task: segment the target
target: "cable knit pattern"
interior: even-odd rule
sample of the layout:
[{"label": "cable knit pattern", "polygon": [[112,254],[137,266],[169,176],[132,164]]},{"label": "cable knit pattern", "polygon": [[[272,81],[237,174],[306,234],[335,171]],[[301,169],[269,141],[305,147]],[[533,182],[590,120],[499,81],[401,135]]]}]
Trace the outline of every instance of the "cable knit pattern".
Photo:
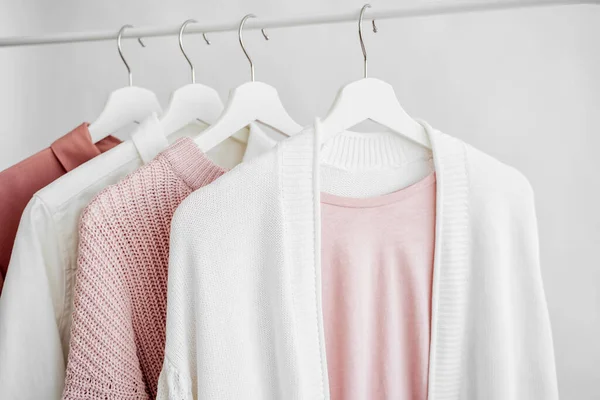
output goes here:
[{"label": "cable knit pattern", "polygon": [[226,171],[210,161],[189,138],[183,138],[146,165],[119,183],[104,190],[85,209],[81,220],[78,265],[74,301],[74,311],[65,387],[63,399],[147,399],[156,397],[157,384],[164,357],[168,261],[170,225],[175,209],[193,191],[213,181]]}]

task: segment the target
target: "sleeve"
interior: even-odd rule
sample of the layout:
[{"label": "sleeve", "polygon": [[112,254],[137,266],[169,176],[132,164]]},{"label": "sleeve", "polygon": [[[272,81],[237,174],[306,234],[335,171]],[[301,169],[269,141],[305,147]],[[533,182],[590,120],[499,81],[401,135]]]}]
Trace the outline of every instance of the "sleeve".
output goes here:
[{"label": "sleeve", "polygon": [[528,182],[519,176],[521,183],[509,193],[499,193],[479,199],[473,207],[476,219],[485,223],[473,238],[473,263],[474,269],[469,288],[473,300],[468,303],[470,314],[468,350],[464,360],[469,360],[466,374],[469,378],[464,380],[465,398],[514,400],[519,399],[544,400],[558,400],[558,393],[551,325],[542,278],[539,253],[538,231],[533,192]]},{"label": "sleeve", "polygon": [[177,399],[190,400],[194,398],[192,394],[195,390],[196,370],[196,328],[193,295],[193,281],[192,270],[189,266],[189,235],[185,233],[186,217],[184,212],[186,201],[184,201],[177,210],[172,221],[170,243],[167,304],[167,317],[165,357],[158,384],[158,393],[157,400],[166,400]]},{"label": "sleeve", "polygon": [[64,268],[57,240],[57,233],[50,213],[41,200],[35,196],[29,203],[23,213],[18,230],[0,302],[0,399],[28,399],[59,398],[63,388],[65,365],[58,321],[61,316],[64,292]]},{"label": "sleeve", "polygon": [[159,377],[157,395],[157,400],[190,400],[194,399],[192,392],[191,380],[179,372],[177,368],[171,363],[167,357],[165,358],[162,369]]},{"label": "sleeve", "polygon": [[131,281],[121,273],[119,251],[128,251],[117,246],[111,235],[115,234],[110,223],[110,216],[105,219],[96,215],[105,211],[96,213],[89,205],[82,215],[79,232],[78,265],[76,276],[70,344],[63,399],[145,399],[149,398],[137,350],[131,303],[127,295],[127,289]]},{"label": "sleeve", "polygon": [[511,234],[511,247],[514,251],[511,271],[507,276],[507,299],[512,317],[512,328],[504,328],[507,335],[506,340],[512,344],[511,354],[513,363],[512,367],[515,380],[514,394],[512,398],[555,400],[559,398],[551,323],[543,282],[540,254],[537,216],[533,189],[526,178],[520,207],[516,207],[516,225]]}]

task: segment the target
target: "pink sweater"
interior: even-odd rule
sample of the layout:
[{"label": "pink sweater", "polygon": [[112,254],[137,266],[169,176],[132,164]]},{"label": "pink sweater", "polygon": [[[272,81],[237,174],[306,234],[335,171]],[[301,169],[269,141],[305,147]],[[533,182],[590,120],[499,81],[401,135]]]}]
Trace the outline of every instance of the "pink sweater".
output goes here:
[{"label": "pink sweater", "polygon": [[102,191],[86,208],[81,218],[78,266],[74,299],[74,310],[65,386],[63,399],[142,399],[155,398],[158,379],[163,364],[165,337],[167,281],[170,224],[175,209],[193,191],[211,182],[223,174],[225,170],[211,162],[189,138],[183,138],[146,165],[119,183]]}]

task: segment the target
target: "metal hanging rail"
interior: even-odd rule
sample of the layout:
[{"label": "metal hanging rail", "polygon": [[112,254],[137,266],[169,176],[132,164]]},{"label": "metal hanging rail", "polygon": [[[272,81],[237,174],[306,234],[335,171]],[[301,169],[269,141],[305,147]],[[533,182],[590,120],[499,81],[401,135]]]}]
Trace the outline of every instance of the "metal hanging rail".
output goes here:
[{"label": "metal hanging rail", "polygon": [[[495,0],[485,1],[478,0],[474,1],[459,1],[448,4],[431,4],[408,7],[391,10],[378,10],[374,8],[366,15],[370,19],[382,19],[445,15],[474,12],[502,10],[546,6],[573,5],[600,5],[600,0]],[[0,47],[9,47],[98,41],[113,40],[117,38],[117,31],[109,31],[62,33],[40,36],[27,36],[0,38]],[[259,18],[248,22],[246,29],[294,27],[345,22],[354,22],[358,14],[358,9],[341,14],[314,16],[305,16],[275,19],[263,19]],[[161,27],[132,28],[123,33],[123,38],[144,38],[177,35],[180,28],[180,24],[171,26]],[[239,20],[223,23],[201,23],[188,26],[187,34],[196,33],[234,31],[238,28]]]}]

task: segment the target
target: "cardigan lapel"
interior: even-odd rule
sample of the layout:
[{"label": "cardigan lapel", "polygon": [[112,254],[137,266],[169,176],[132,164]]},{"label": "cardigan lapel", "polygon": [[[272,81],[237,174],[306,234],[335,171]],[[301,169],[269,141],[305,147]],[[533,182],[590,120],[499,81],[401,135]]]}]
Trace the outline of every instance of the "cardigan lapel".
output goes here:
[{"label": "cardigan lapel", "polygon": [[436,223],[434,259],[434,271],[432,297],[432,308],[428,394],[428,400],[459,400],[462,378],[461,373],[465,342],[465,323],[468,292],[468,274],[470,269],[469,226],[469,187],[465,144],[459,140],[435,130],[421,121],[426,127],[431,140],[437,181],[436,206]]},{"label": "cardigan lapel", "polygon": [[321,305],[320,256],[320,229],[319,198],[317,168],[313,168],[319,159],[315,155],[315,137],[310,131],[290,138],[280,143],[281,186],[283,207],[284,234],[285,268],[284,275],[291,293],[294,326],[293,331],[296,352],[294,356],[298,374],[295,394],[297,399],[329,399],[328,379]]},{"label": "cardigan lapel", "polygon": [[[286,273],[289,287],[292,293],[297,349],[296,359],[298,363],[300,398],[329,398],[328,376],[321,299],[321,250],[320,185],[320,121],[315,122],[315,131],[295,136],[281,143],[281,188],[283,195],[284,228],[289,239],[285,251],[289,269]],[[468,178],[464,143],[440,132],[434,130],[427,124],[420,121],[426,128],[431,140],[437,179],[435,243],[428,396],[429,400],[458,399],[461,381],[460,375],[464,342],[464,322],[467,297],[467,283],[469,267],[468,212]]]}]

